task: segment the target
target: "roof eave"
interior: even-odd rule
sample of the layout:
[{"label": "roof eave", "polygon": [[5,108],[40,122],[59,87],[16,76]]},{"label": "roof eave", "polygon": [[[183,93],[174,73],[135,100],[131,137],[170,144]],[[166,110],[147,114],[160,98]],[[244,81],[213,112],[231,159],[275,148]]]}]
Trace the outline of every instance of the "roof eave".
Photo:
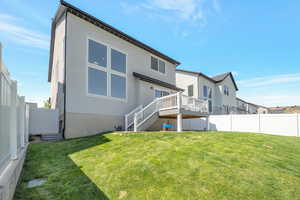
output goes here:
[{"label": "roof eave", "polygon": [[154,54],[160,57],[177,66],[181,64],[180,62],[175,60],[164,54],[141,42],[134,38],[121,31],[102,21],[93,16],[86,12],[70,4],[63,0],[61,0],[61,4],[69,9],[67,10],[74,14],[79,14],[81,18],[87,20],[89,19],[94,22],[93,24],[121,38],[122,39],[127,41],[137,46]]}]

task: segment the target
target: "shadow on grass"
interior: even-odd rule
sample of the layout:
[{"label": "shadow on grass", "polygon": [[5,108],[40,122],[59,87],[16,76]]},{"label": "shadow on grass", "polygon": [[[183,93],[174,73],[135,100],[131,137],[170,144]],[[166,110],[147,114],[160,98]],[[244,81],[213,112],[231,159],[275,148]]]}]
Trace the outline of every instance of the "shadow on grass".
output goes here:
[{"label": "shadow on grass", "polygon": [[[41,199],[68,199],[72,200],[87,199],[94,199],[107,200],[109,199],[103,191],[91,180],[84,173],[78,165],[71,160],[70,155],[74,153],[86,150],[111,141],[102,134],[101,135],[76,139],[72,139],[59,142],[46,142],[31,144],[29,147],[26,159],[21,177],[15,193],[14,199],[30,200]],[[28,181],[37,178],[44,178],[48,181],[43,185],[33,188],[27,188]]]}]

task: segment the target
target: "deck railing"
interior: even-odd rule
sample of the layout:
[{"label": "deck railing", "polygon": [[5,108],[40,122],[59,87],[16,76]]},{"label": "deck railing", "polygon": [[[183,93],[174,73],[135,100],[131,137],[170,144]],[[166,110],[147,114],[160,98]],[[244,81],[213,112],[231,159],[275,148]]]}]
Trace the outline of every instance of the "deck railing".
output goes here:
[{"label": "deck railing", "polygon": [[208,101],[206,100],[202,100],[191,97],[184,95],[180,92],[177,93],[166,96],[158,98],[153,101],[145,107],[141,109],[141,106],[134,110],[130,113],[125,116],[126,119],[125,124],[125,128],[127,131],[129,126],[130,127],[133,122],[135,132],[140,125],[154,114],[159,111],[171,109],[185,110],[197,112],[200,112],[204,114],[208,114]]},{"label": "deck railing", "polygon": [[209,109],[208,108],[208,102],[209,101],[205,100],[198,99],[184,95],[182,95],[182,104],[181,108],[183,108],[185,110],[193,111],[195,112],[208,113]]},{"label": "deck railing", "polygon": [[167,96],[161,97],[157,99],[157,104],[158,110],[163,110],[177,108],[178,106],[178,95],[179,97],[178,93],[174,93],[176,94],[172,94]]}]

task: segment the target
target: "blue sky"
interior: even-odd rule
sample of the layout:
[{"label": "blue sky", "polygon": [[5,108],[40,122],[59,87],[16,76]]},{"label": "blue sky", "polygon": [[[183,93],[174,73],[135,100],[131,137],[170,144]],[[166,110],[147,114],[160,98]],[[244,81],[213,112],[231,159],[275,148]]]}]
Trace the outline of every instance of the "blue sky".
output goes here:
[{"label": "blue sky", "polygon": [[[229,71],[233,72],[239,88],[238,96],[254,103],[270,106],[285,105],[300,105],[300,0],[276,0],[266,1],[254,0],[250,1],[218,0],[137,0],[110,1],[98,0],[69,0],[69,2],[160,51],[180,61],[182,64],[179,68],[196,71],[200,71],[210,76]],[[18,80],[19,88],[19,93],[26,96],[28,101],[41,102],[50,95],[50,85],[47,81],[50,33],[51,18],[53,17],[59,2],[58,0],[45,1],[35,0],[0,0],[0,40],[4,46],[4,60],[14,79]]]}]

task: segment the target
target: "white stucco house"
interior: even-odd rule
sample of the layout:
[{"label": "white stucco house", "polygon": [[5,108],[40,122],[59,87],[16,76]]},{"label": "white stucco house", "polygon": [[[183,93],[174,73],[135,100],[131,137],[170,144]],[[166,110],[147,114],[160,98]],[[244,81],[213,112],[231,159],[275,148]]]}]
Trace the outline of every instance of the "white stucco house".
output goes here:
[{"label": "white stucco house", "polygon": [[267,114],[269,113],[269,109],[267,107],[259,105],[249,102],[237,97],[236,100],[237,104],[237,108],[238,114]]},{"label": "white stucco house", "polygon": [[215,77],[210,77],[200,72],[196,72],[180,69],[176,69],[176,86],[180,88],[184,89],[184,93],[185,95],[199,99],[207,100],[209,105],[209,110],[210,114],[225,114],[236,113],[236,93],[238,90],[238,88],[231,72],[226,73],[214,76]]},{"label": "white stucco house", "polygon": [[[172,124],[171,128],[181,131],[181,122],[183,118],[207,117],[208,102],[181,95],[182,89],[176,85],[176,68],[180,63],[174,59],[141,42],[83,11],[64,1],[61,1],[52,23],[51,42],[48,80],[51,84],[51,107],[60,110],[60,131],[65,138],[71,138],[91,135],[101,132],[116,130],[157,130],[165,123]],[[224,82],[231,81],[225,78]]]}]

